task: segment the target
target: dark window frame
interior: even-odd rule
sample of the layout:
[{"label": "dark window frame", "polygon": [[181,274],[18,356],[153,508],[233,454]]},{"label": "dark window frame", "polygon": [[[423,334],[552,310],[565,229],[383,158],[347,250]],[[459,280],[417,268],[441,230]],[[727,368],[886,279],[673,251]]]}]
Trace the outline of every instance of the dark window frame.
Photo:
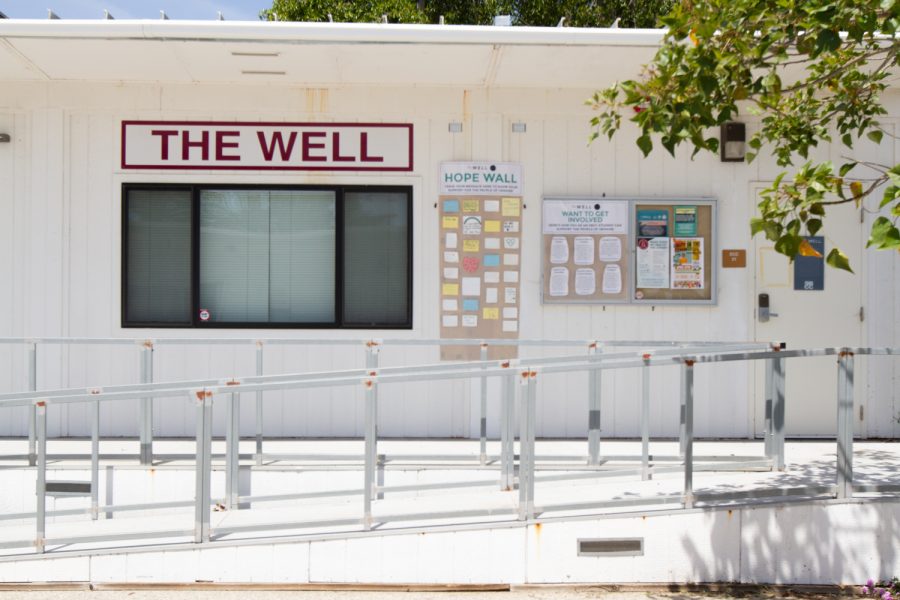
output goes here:
[{"label": "dark window frame", "polygon": [[[215,184],[123,183],[121,191],[121,267],[120,320],[122,328],[211,329],[380,329],[393,330],[412,329],[413,297],[413,190],[411,186],[386,185],[357,185]],[[321,323],[277,322],[205,322],[199,321],[200,299],[200,198],[202,190],[320,191],[335,192],[335,268],[334,272],[335,300],[335,321]],[[189,192],[191,196],[191,255],[190,259],[191,285],[191,321],[182,323],[131,321],[127,319],[129,229],[128,224],[129,195],[130,191],[176,191]],[[398,193],[406,195],[407,225],[407,313],[404,323],[349,323],[344,315],[344,199],[346,193],[363,193],[367,192]]]}]

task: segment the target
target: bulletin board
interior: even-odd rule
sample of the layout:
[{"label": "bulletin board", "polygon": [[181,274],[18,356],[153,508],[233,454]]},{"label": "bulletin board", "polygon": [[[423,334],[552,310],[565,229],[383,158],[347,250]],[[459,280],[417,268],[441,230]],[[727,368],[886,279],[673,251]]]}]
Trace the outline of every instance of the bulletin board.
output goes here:
[{"label": "bulletin board", "polygon": [[634,200],[632,211],[634,264],[633,303],[715,303],[716,287],[717,251],[715,233],[715,203],[710,200]]},{"label": "bulletin board", "polygon": [[[441,296],[441,339],[517,339],[519,334],[521,235],[523,203],[520,195],[475,193],[478,189],[456,194],[443,194],[438,198]],[[446,345],[441,348],[441,360],[479,360],[481,348],[477,345]],[[517,346],[492,345],[488,347],[488,359],[513,358],[517,356]],[[480,163],[447,163],[443,170],[451,173],[454,168],[471,174]],[[495,170],[486,172],[497,174],[505,171],[494,163]],[[497,185],[485,186],[480,191],[491,191]]]},{"label": "bulletin board", "polygon": [[542,266],[541,295],[543,304],[716,304],[717,241],[716,236],[716,201],[709,198],[645,198],[545,197],[542,204]]},{"label": "bulletin board", "polygon": [[545,198],[542,207],[542,301],[546,304],[573,304],[584,303],[599,304],[628,302],[629,293],[629,256],[630,248],[629,227],[630,216],[628,200],[558,198]]}]

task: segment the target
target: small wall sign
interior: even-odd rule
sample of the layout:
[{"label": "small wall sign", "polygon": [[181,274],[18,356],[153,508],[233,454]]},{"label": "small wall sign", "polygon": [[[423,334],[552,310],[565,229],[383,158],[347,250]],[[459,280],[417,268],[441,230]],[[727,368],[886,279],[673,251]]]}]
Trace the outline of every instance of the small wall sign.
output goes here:
[{"label": "small wall sign", "polygon": [[746,250],[742,249],[722,249],[722,268],[746,268]]}]

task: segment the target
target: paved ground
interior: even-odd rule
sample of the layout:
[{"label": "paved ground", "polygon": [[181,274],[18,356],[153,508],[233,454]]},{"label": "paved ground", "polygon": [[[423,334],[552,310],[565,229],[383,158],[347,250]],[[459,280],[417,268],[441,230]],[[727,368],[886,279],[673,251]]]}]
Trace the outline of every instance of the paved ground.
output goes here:
[{"label": "paved ground", "polygon": [[253,591],[70,591],[0,592],[0,600],[252,600],[385,600],[399,598],[406,600],[578,600],[596,598],[607,600],[709,600],[728,599],[737,597],[766,599],[775,598],[810,598],[811,594],[798,596],[767,590],[755,591],[737,596],[708,592],[699,593],[683,592],[612,592],[598,588],[564,587],[566,588],[518,589],[507,592],[369,592],[347,591],[297,591],[287,592]]}]

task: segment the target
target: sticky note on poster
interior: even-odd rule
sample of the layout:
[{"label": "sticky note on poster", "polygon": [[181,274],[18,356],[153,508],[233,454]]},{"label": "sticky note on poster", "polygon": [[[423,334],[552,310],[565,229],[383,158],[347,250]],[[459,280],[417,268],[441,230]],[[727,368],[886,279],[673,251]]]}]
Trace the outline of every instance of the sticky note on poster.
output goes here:
[{"label": "sticky note on poster", "polygon": [[470,215],[463,218],[463,235],[480,235],[482,232],[482,218],[479,216]]},{"label": "sticky note on poster", "polygon": [[484,200],[484,212],[500,212],[500,200]]},{"label": "sticky note on poster", "polygon": [[443,211],[446,213],[459,213],[459,204],[458,200],[452,199],[448,199],[443,201]]},{"label": "sticky note on poster", "polygon": [[445,251],[444,254],[444,261],[447,263],[459,263],[459,253],[454,251]]},{"label": "sticky note on poster", "polygon": [[472,212],[479,212],[479,199],[463,199],[463,212],[471,213]]},{"label": "sticky note on poster", "polygon": [[445,239],[445,247],[449,249],[453,249],[457,248],[458,238],[458,234],[455,232],[447,232]]},{"label": "sticky note on poster", "polygon": [[462,327],[477,327],[478,323],[478,315],[462,315]]},{"label": "sticky note on poster", "polygon": [[480,252],[480,241],[477,239],[463,239],[463,252]]},{"label": "sticky note on poster", "polygon": [[459,269],[454,267],[454,268],[447,267],[443,269],[443,275],[445,279],[459,279]]},{"label": "sticky note on poster", "polygon": [[463,299],[463,311],[469,311],[476,312],[479,308],[479,301],[476,299]]},{"label": "sticky note on poster", "polygon": [[501,212],[502,216],[513,217],[520,216],[520,203],[519,198],[503,198],[501,204],[502,207]]},{"label": "sticky note on poster", "polygon": [[486,320],[499,320],[499,308],[493,307],[485,307],[483,310],[483,318]]},{"label": "sticky note on poster", "polygon": [[442,295],[447,296],[455,296],[459,294],[459,284],[453,283],[444,283],[442,286]]},{"label": "sticky note on poster", "polygon": [[497,254],[486,254],[483,258],[483,263],[485,267],[496,267],[500,266],[500,256]]},{"label": "sticky note on poster", "polygon": [[458,300],[455,298],[446,298],[442,300],[442,310],[447,311],[452,311],[454,312],[458,310]]},{"label": "sticky note on poster", "polygon": [[484,273],[484,279],[485,283],[499,283],[500,279],[500,271],[488,271]]},{"label": "sticky note on poster", "polygon": [[496,304],[498,301],[498,288],[494,287],[489,287],[485,289],[485,304]]},{"label": "sticky note on poster", "polygon": [[500,238],[494,237],[485,237],[484,240],[484,246],[486,250],[496,250],[500,249]]},{"label": "sticky note on poster", "polygon": [[442,325],[445,327],[458,327],[458,315],[442,315]]},{"label": "sticky note on poster", "polygon": [[501,221],[497,220],[486,220],[484,223],[484,233],[499,233],[501,229]]},{"label": "sticky note on poster", "polygon": [[518,322],[515,320],[503,320],[502,331],[505,332],[518,332]]},{"label": "sticky note on poster", "polygon": [[462,277],[462,296],[473,296],[480,297],[481,279],[477,277]]},{"label": "sticky note on poster", "polygon": [[444,216],[442,220],[442,227],[445,229],[458,229],[459,225],[459,218],[456,216]]}]

